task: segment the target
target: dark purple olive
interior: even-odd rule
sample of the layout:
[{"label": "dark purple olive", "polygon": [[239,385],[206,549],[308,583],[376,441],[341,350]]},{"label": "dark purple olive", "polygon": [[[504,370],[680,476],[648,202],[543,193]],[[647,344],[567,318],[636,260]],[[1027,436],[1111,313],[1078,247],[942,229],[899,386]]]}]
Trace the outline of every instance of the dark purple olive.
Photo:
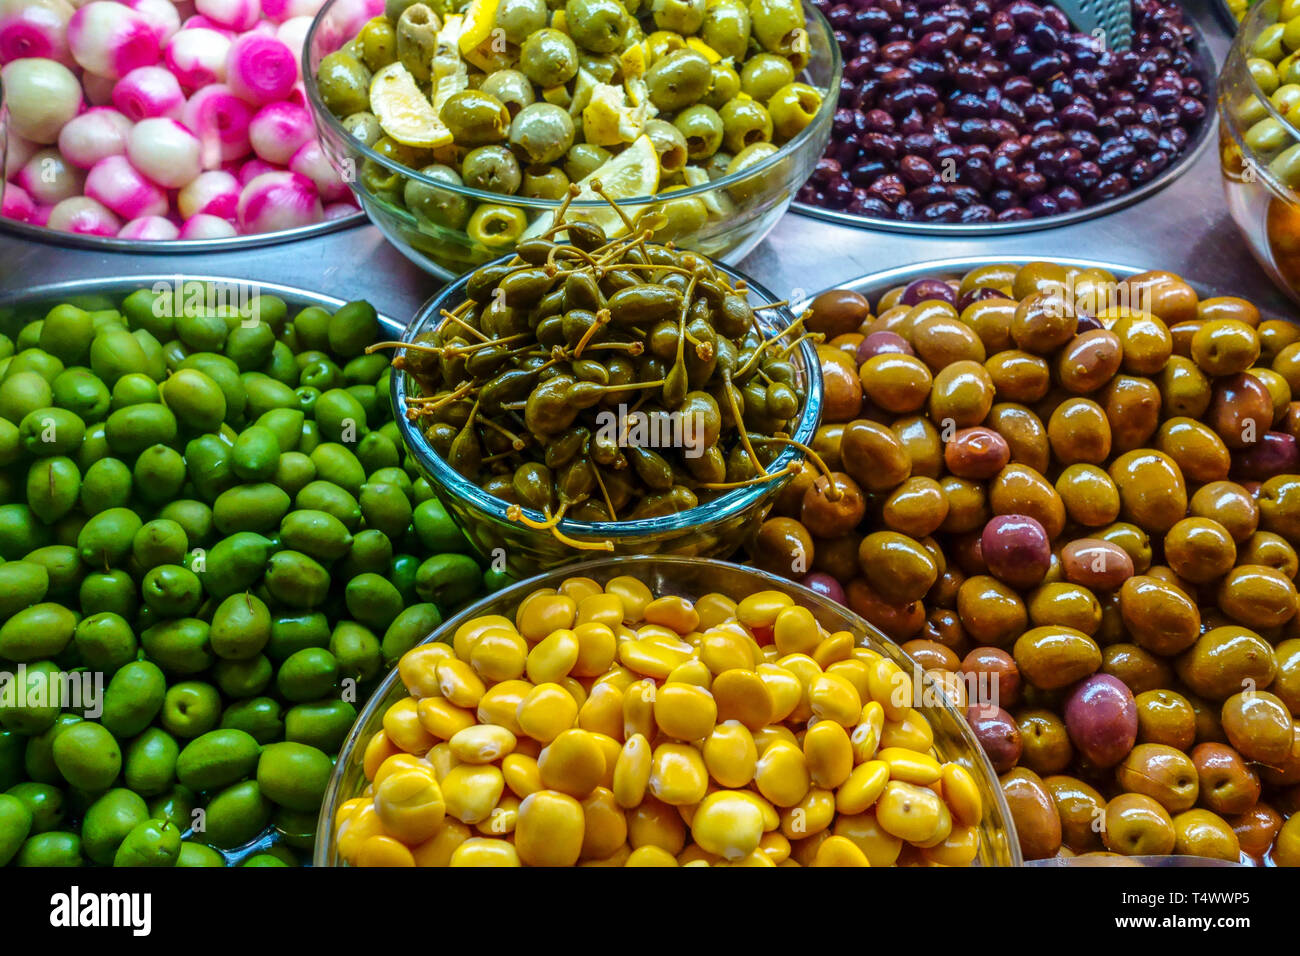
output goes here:
[{"label": "dark purple olive", "polygon": [[943,301],[955,306],[956,302],[956,293],[948,283],[937,279],[924,278],[915,280],[906,287],[902,293],[899,300],[901,304],[910,306],[915,305],[922,301],[935,300]]},{"label": "dark purple olive", "polygon": [[900,335],[891,331],[882,330],[870,333],[859,344],[856,355],[856,360],[859,366],[870,358],[880,354],[892,354],[913,355],[914,351],[909,343]]},{"label": "dark purple olive", "polygon": [[1004,773],[1014,768],[1020,759],[1022,748],[1021,732],[1015,721],[1007,711],[994,705],[978,704],[967,708],[966,719],[982,749],[997,773]]},{"label": "dark purple olive", "polygon": [[1138,728],[1137,709],[1133,694],[1118,678],[1108,674],[1094,674],[1075,685],[1065,703],[1064,712],[1065,724],[1072,743],[1089,762],[1100,768],[1112,767],[1120,762],[1134,746]]},{"label": "dark purple olive", "polygon": [[1262,481],[1279,474],[1292,473],[1300,469],[1300,450],[1294,437],[1290,433],[1270,431],[1263,434],[1258,442],[1244,450],[1236,451],[1232,457],[1232,474],[1234,478]]},{"label": "dark purple olive", "polygon": [[844,591],[839,581],[832,576],[823,572],[811,572],[803,577],[800,583],[824,597],[843,605],[847,606],[847,599]]},{"label": "dark purple olive", "polygon": [[985,525],[980,538],[981,553],[990,574],[1017,588],[1027,589],[1040,583],[1048,571],[1052,556],[1050,540],[1043,526],[1034,518],[1022,515],[1001,515],[993,518]]}]

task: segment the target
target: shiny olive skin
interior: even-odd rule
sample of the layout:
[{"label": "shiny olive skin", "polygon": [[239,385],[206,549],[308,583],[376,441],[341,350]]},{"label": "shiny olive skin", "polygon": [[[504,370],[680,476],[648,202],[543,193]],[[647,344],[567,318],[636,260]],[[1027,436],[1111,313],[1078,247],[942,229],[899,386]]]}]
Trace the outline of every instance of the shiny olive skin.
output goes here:
[{"label": "shiny olive skin", "polygon": [[1063,844],[1076,853],[1089,852],[1101,849],[1100,827],[1096,825],[1104,813],[1106,800],[1097,790],[1082,780],[1067,775],[1051,775],[1043,779],[1043,784],[1052,798],[1061,822]]},{"label": "shiny olive skin", "polygon": [[1016,827],[1022,853],[1026,859],[1044,859],[1055,854],[1062,844],[1062,829],[1061,820],[1051,796],[1043,781],[1036,773],[1026,768],[1016,768],[1000,777],[1001,788]]},{"label": "shiny olive skin", "polygon": [[1214,812],[1225,815],[1244,813],[1254,806],[1260,795],[1261,788],[1258,776],[1244,761],[1238,752],[1226,744],[1207,742],[1197,745],[1190,754],[1199,778],[1199,799],[1203,805]]},{"label": "shiny olive skin", "polygon": [[1157,800],[1171,815],[1189,809],[1195,804],[1199,791],[1199,780],[1196,768],[1192,761],[1183,751],[1169,745],[1152,743],[1139,743],[1116,769],[1116,782],[1128,792],[1145,794]]}]

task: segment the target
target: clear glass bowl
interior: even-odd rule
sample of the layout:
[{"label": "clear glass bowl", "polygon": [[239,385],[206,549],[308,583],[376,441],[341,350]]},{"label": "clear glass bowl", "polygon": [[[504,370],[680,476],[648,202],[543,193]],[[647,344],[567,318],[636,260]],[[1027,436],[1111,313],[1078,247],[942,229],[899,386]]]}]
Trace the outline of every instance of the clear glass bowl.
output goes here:
[{"label": "clear glass bowl", "polygon": [[[432,195],[464,197],[472,205],[513,206],[533,222],[559,208],[556,201],[505,195],[450,185],[391,160],[349,135],[339,119],[325,107],[315,76],[322,59],[351,41],[368,18],[358,0],[330,0],[317,15],[306,40],[304,82],[323,148],[373,222],[404,255],[430,273],[448,280],[514,249],[515,239],[506,234],[476,240],[464,229],[448,228],[416,216],[405,204],[402,193],[408,180],[422,184]],[[816,9],[804,4],[810,60],[800,79],[823,91],[822,107],[808,126],[767,159],[737,173],[670,194],[673,201],[698,200],[690,209],[704,218],[698,228],[686,229],[677,222],[655,234],[656,241],[673,240],[679,247],[695,250],[729,263],[737,263],[755,247],[777,223],[822,154],[829,139],[841,78],[841,58],[828,23]],[[660,210],[665,196],[628,199],[618,203],[634,220]],[[604,202],[581,202],[570,208],[605,207]]]},{"label": "clear glass bowl", "polygon": [[[791,581],[759,570],[713,560],[661,556],[628,558],[605,558],[553,571],[516,584],[489,597],[446,621],[427,640],[448,641],[462,623],[478,616],[496,614],[512,618],[520,599],[538,588],[554,587],[570,576],[587,576],[602,584],[617,576],[631,575],[645,583],[655,595],[677,595],[693,599],[714,591],[738,599],[759,590],[780,590],[811,611],[821,625],[832,631],[848,630],[859,643],[897,662],[908,674],[919,671],[912,659],[879,631],[845,607]],[[939,761],[952,761],[966,768],[976,780],[984,806],[977,866],[1021,866],[1023,860],[1009,809],[1003,797],[996,774],[965,720],[927,675],[928,693],[921,695],[921,711],[934,729],[934,751]],[[336,850],[333,821],[340,805],[365,790],[363,759],[366,746],[381,727],[386,708],[406,695],[395,668],[367,703],[345,741],[327,789],[319,820],[314,866],[346,866]]]},{"label": "clear glass bowl", "polygon": [[[569,537],[585,542],[612,542],[616,554],[680,554],[707,557],[728,557],[756,530],[787,478],[780,478],[732,490],[694,508],[672,514],[632,521],[593,523],[563,520],[558,527]],[[534,529],[505,516],[510,504],[489,494],[460,474],[438,455],[417,424],[400,415],[395,416],[404,442],[422,473],[475,548],[492,562],[503,558],[513,575],[523,577],[589,556],[591,552],[576,550],[559,542],[549,531]],[[800,380],[800,405],[790,437],[803,444],[810,445],[821,415],[823,388],[815,347],[806,338],[790,356]],[[445,287],[422,307],[401,337],[407,342],[433,327],[445,309],[450,311],[463,301],[468,275]],[[770,338],[778,334],[795,319],[785,307],[757,312],[756,322]],[[777,301],[775,295],[737,271],[717,265],[735,284],[744,281],[753,305]],[[415,394],[413,377],[404,373],[391,376],[392,407],[404,409],[407,396]],[[803,452],[788,444],[767,468],[769,474],[803,458]],[[546,519],[541,512],[525,508],[525,513],[539,522]]]},{"label": "clear glass bowl", "polygon": [[1248,61],[1259,34],[1277,22],[1282,0],[1260,0],[1249,9],[1228,53],[1219,81],[1220,152],[1225,194],[1231,215],[1255,258],[1282,291],[1300,303],[1300,128],[1272,103],[1249,70]]}]

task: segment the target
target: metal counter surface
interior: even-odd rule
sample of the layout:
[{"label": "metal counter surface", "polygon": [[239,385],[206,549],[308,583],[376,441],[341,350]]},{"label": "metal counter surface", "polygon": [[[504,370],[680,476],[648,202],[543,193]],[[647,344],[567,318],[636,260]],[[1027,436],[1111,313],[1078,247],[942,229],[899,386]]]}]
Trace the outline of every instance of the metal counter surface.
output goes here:
[{"label": "metal counter surface", "polygon": [[[1087,258],[1176,271],[1203,289],[1244,296],[1281,315],[1295,312],[1255,262],[1231,221],[1223,195],[1217,150],[1213,140],[1178,179],[1154,196],[1117,212],[1065,227],[991,238],[959,237],[944,238],[877,232],[841,226],[789,212],[761,245],[738,266],[784,299],[797,300],[816,290],[880,270],[951,257],[1006,255]],[[286,284],[346,299],[367,298],[381,311],[400,319],[410,316],[441,285],[390,246],[375,227],[367,225],[293,243],[208,254],[108,254],[35,242],[0,231],[0,292],[67,280],[153,274],[198,274]],[[1231,39],[1209,0],[1187,0],[1185,6],[1206,34],[1216,65],[1221,64]]]}]

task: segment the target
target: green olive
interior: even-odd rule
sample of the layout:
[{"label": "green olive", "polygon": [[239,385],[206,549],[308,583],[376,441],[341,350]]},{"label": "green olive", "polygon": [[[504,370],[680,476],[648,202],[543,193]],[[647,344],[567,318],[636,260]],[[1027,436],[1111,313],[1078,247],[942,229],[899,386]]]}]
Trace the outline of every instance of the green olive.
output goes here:
[{"label": "green olive", "polygon": [[495,23],[504,33],[505,39],[516,46],[522,45],[529,36],[547,26],[548,18],[547,4],[542,0],[500,0],[496,13]]},{"label": "green olive", "polygon": [[647,73],[645,78],[651,101],[661,112],[676,112],[698,101],[708,90],[711,79],[711,68],[707,59],[700,53],[691,49],[680,49],[655,62]]},{"label": "green olive", "polygon": [[737,98],[726,104],[719,112],[723,127],[723,142],[728,149],[738,153],[752,144],[770,141],[772,137],[773,122],[768,110],[755,100]]},{"label": "green olive", "polygon": [[477,148],[467,153],[462,162],[461,175],[466,186],[475,189],[509,195],[517,192],[521,184],[522,175],[518,161],[510,150],[504,146],[492,145]]},{"label": "green olive", "polygon": [[715,154],[722,143],[724,132],[723,120],[715,109],[698,103],[680,112],[674,119],[674,125],[685,139],[688,155],[691,160],[706,159]]},{"label": "green olive", "polygon": [[520,51],[520,69],[528,78],[541,87],[553,87],[566,83],[576,75],[578,67],[578,54],[574,40],[561,31],[551,28],[546,28],[533,33],[523,44]]},{"label": "green olive", "polygon": [[570,181],[564,171],[557,166],[530,166],[524,170],[522,184],[518,194],[525,197],[560,201],[566,196]]},{"label": "green olive", "polygon": [[437,52],[438,36],[441,24],[437,14],[426,4],[417,2],[406,8],[397,23],[396,31],[396,56],[416,80],[426,82],[430,78],[432,60]]},{"label": "green olive", "polygon": [[512,248],[522,236],[527,227],[527,218],[523,211],[514,207],[486,203],[479,206],[470,218],[465,230],[471,239],[484,245],[493,250],[501,250]]},{"label": "green olive", "polygon": [[735,69],[730,65],[724,62],[712,64],[709,88],[702,101],[706,105],[715,109],[719,109],[741,92],[741,80]]},{"label": "green olive", "polygon": [[574,41],[585,49],[598,53],[609,53],[621,48],[627,28],[627,15],[623,6],[616,0],[565,0],[565,23]]},{"label": "green olive", "polygon": [[370,71],[356,58],[344,51],[337,51],[323,57],[316,77],[321,96],[327,108],[337,116],[344,117],[369,108]]},{"label": "green olive", "polygon": [[782,87],[768,102],[768,108],[771,115],[775,133],[778,139],[783,142],[793,138],[813,121],[822,105],[822,95],[813,87],[805,83],[795,82]]},{"label": "green olive", "polygon": [[[437,226],[458,230],[463,230],[470,217],[470,201],[461,194],[408,178],[404,188],[404,204],[418,220]],[[455,186],[464,185],[460,176],[453,168],[435,163],[420,170],[424,176]]]},{"label": "green olive", "polygon": [[495,97],[506,106],[508,113],[513,117],[536,100],[533,85],[523,73],[512,69],[504,69],[496,71],[485,77],[479,89]]},{"label": "green olive", "polygon": [[655,119],[647,122],[644,129],[645,135],[649,136],[659,158],[661,170],[666,173],[674,173],[680,171],[686,164],[688,156],[688,146],[685,136],[677,127],[663,120]]},{"label": "green olive", "polygon": [[747,53],[751,31],[751,21],[749,11],[742,0],[716,0],[707,7],[700,31],[701,39],[724,58],[740,62]]},{"label": "green olive", "polygon": [[343,120],[343,126],[350,135],[367,146],[372,146],[384,135],[377,118],[373,113],[363,110],[350,115]]},{"label": "green olive", "polygon": [[622,81],[622,63],[615,54],[601,54],[589,52],[584,52],[580,54],[580,68],[586,71],[598,82],[610,84],[616,84]]},{"label": "green olive", "polygon": [[661,30],[672,31],[684,35],[693,34],[699,31],[705,20],[706,8],[706,0],[657,0],[653,5],[653,19],[656,27]]},{"label": "green olive", "polygon": [[534,103],[521,110],[511,123],[509,134],[509,144],[531,164],[543,164],[555,162],[565,155],[573,143],[575,132],[574,122],[567,111],[549,103]]},{"label": "green olive", "polygon": [[612,154],[602,147],[587,143],[580,142],[573,145],[566,155],[564,170],[571,181],[578,182],[602,166],[612,158]]},{"label": "green olive", "polygon": [[442,108],[439,116],[451,132],[456,145],[472,147],[500,142],[506,138],[510,117],[503,103],[495,97],[481,90],[464,90],[451,95]]},{"label": "green olive", "polygon": [[397,41],[392,22],[383,16],[377,16],[368,22],[359,35],[362,51],[362,58],[366,66],[373,71],[377,71],[397,60]]},{"label": "green olive", "polygon": [[754,37],[765,50],[786,55],[797,52],[797,48],[802,45],[806,56],[807,39],[803,12],[799,0],[751,0],[749,9]]},{"label": "green olive", "polygon": [[764,104],[781,88],[795,79],[794,69],[789,60],[785,57],[770,53],[759,53],[746,60],[741,68],[741,82],[743,91]]}]

